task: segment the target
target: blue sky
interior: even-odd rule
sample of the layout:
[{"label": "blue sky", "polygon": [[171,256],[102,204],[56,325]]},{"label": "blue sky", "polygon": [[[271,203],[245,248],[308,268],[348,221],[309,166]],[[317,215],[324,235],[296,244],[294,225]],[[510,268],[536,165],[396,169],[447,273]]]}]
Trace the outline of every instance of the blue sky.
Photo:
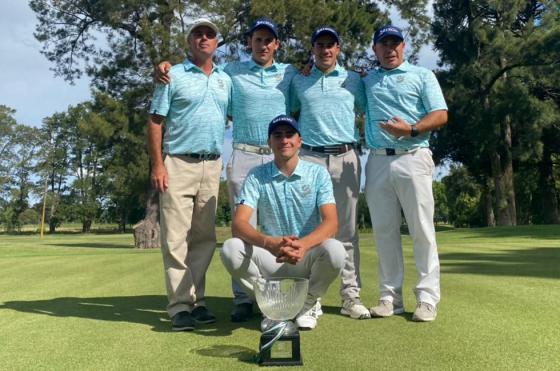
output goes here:
[{"label": "blue sky", "polygon": [[78,80],[74,86],[70,85],[61,78],[57,77],[49,69],[52,65],[40,52],[40,45],[33,35],[36,19],[26,0],[3,0],[0,4],[0,65],[0,80],[2,84],[0,91],[0,104],[5,105],[17,110],[15,117],[18,123],[34,126],[40,126],[43,118],[57,112],[65,111],[70,106],[86,100],[90,98],[89,81],[85,79]]}]

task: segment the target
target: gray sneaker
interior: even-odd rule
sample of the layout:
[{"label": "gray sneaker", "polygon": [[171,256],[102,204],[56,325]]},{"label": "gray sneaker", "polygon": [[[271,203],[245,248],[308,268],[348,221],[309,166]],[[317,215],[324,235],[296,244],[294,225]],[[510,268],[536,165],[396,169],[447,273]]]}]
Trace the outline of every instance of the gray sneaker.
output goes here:
[{"label": "gray sneaker", "polygon": [[340,309],[340,314],[348,316],[354,319],[367,319],[371,318],[370,312],[364,305],[359,298],[348,298],[343,301],[341,311]]},{"label": "gray sneaker", "polygon": [[437,309],[434,305],[424,302],[419,302],[414,312],[412,319],[413,321],[422,322],[430,322],[435,320],[437,315]]},{"label": "gray sneaker", "polygon": [[404,313],[404,308],[402,303],[394,303],[388,300],[380,300],[378,305],[374,307],[370,308],[370,312],[373,317],[389,317],[396,314],[400,314]]}]

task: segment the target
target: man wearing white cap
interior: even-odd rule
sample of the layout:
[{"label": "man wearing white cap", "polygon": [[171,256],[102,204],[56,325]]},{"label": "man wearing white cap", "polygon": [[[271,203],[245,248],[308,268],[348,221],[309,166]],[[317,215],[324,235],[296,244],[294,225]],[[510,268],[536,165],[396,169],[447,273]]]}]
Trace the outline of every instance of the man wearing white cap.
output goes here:
[{"label": "man wearing white cap", "polygon": [[[267,133],[269,123],[274,117],[286,113],[289,102],[288,94],[291,80],[298,71],[291,65],[279,62],[274,59],[276,51],[280,46],[278,25],[269,18],[262,17],[255,20],[246,33],[248,46],[251,52],[251,60],[231,62],[224,66],[224,71],[232,78],[232,93],[231,116],[233,123],[233,152],[227,165],[226,170],[231,209],[235,209],[234,201],[239,195],[245,179],[251,169],[272,160],[272,153],[267,143],[268,138]],[[232,285],[234,308],[231,314],[232,322],[243,322],[249,320],[253,312],[253,301],[236,282],[232,280]],[[171,65],[167,62],[161,62],[156,71],[156,79],[167,84],[170,80],[165,73]],[[256,226],[258,212],[254,212],[250,221],[252,225]]]},{"label": "man wearing white cap", "polygon": [[[208,19],[197,19],[187,29],[188,59],[170,69],[172,80],[169,85],[157,85],[153,96],[148,123],[148,143],[152,167],[151,182],[160,193],[160,221],[165,278],[168,300],[167,312],[172,319],[172,331],[192,331],[196,323],[215,323],[215,316],[207,309],[204,296],[205,286],[205,275],[215,249],[216,239],[214,228],[220,175],[222,167],[221,155],[231,95],[231,78],[212,62],[217,45],[218,27]],[[165,120],[165,133],[162,125]]]}]

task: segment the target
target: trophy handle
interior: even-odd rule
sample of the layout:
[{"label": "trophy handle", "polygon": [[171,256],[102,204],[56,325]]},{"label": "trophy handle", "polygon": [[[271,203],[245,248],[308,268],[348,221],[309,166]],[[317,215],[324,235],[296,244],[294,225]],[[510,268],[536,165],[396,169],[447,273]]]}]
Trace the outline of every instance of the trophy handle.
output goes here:
[{"label": "trophy handle", "polygon": [[288,327],[288,323],[287,321],[283,321],[266,330],[263,334],[272,334],[276,332],[276,333],[272,339],[261,347],[258,355],[257,360],[261,360],[263,355],[266,350],[270,349],[275,342],[284,334],[287,327]]}]

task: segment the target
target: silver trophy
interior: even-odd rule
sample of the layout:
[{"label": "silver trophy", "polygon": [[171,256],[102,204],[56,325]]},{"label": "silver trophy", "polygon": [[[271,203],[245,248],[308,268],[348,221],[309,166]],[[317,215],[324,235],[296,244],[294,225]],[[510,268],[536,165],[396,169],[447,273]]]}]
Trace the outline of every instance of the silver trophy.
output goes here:
[{"label": "silver trophy", "polygon": [[254,286],[255,297],[259,307],[265,317],[279,322],[262,333],[260,341],[260,350],[256,361],[263,366],[290,366],[303,364],[301,356],[299,331],[291,320],[301,311],[308,293],[308,278],[270,278],[266,279],[260,278],[255,281]]}]

